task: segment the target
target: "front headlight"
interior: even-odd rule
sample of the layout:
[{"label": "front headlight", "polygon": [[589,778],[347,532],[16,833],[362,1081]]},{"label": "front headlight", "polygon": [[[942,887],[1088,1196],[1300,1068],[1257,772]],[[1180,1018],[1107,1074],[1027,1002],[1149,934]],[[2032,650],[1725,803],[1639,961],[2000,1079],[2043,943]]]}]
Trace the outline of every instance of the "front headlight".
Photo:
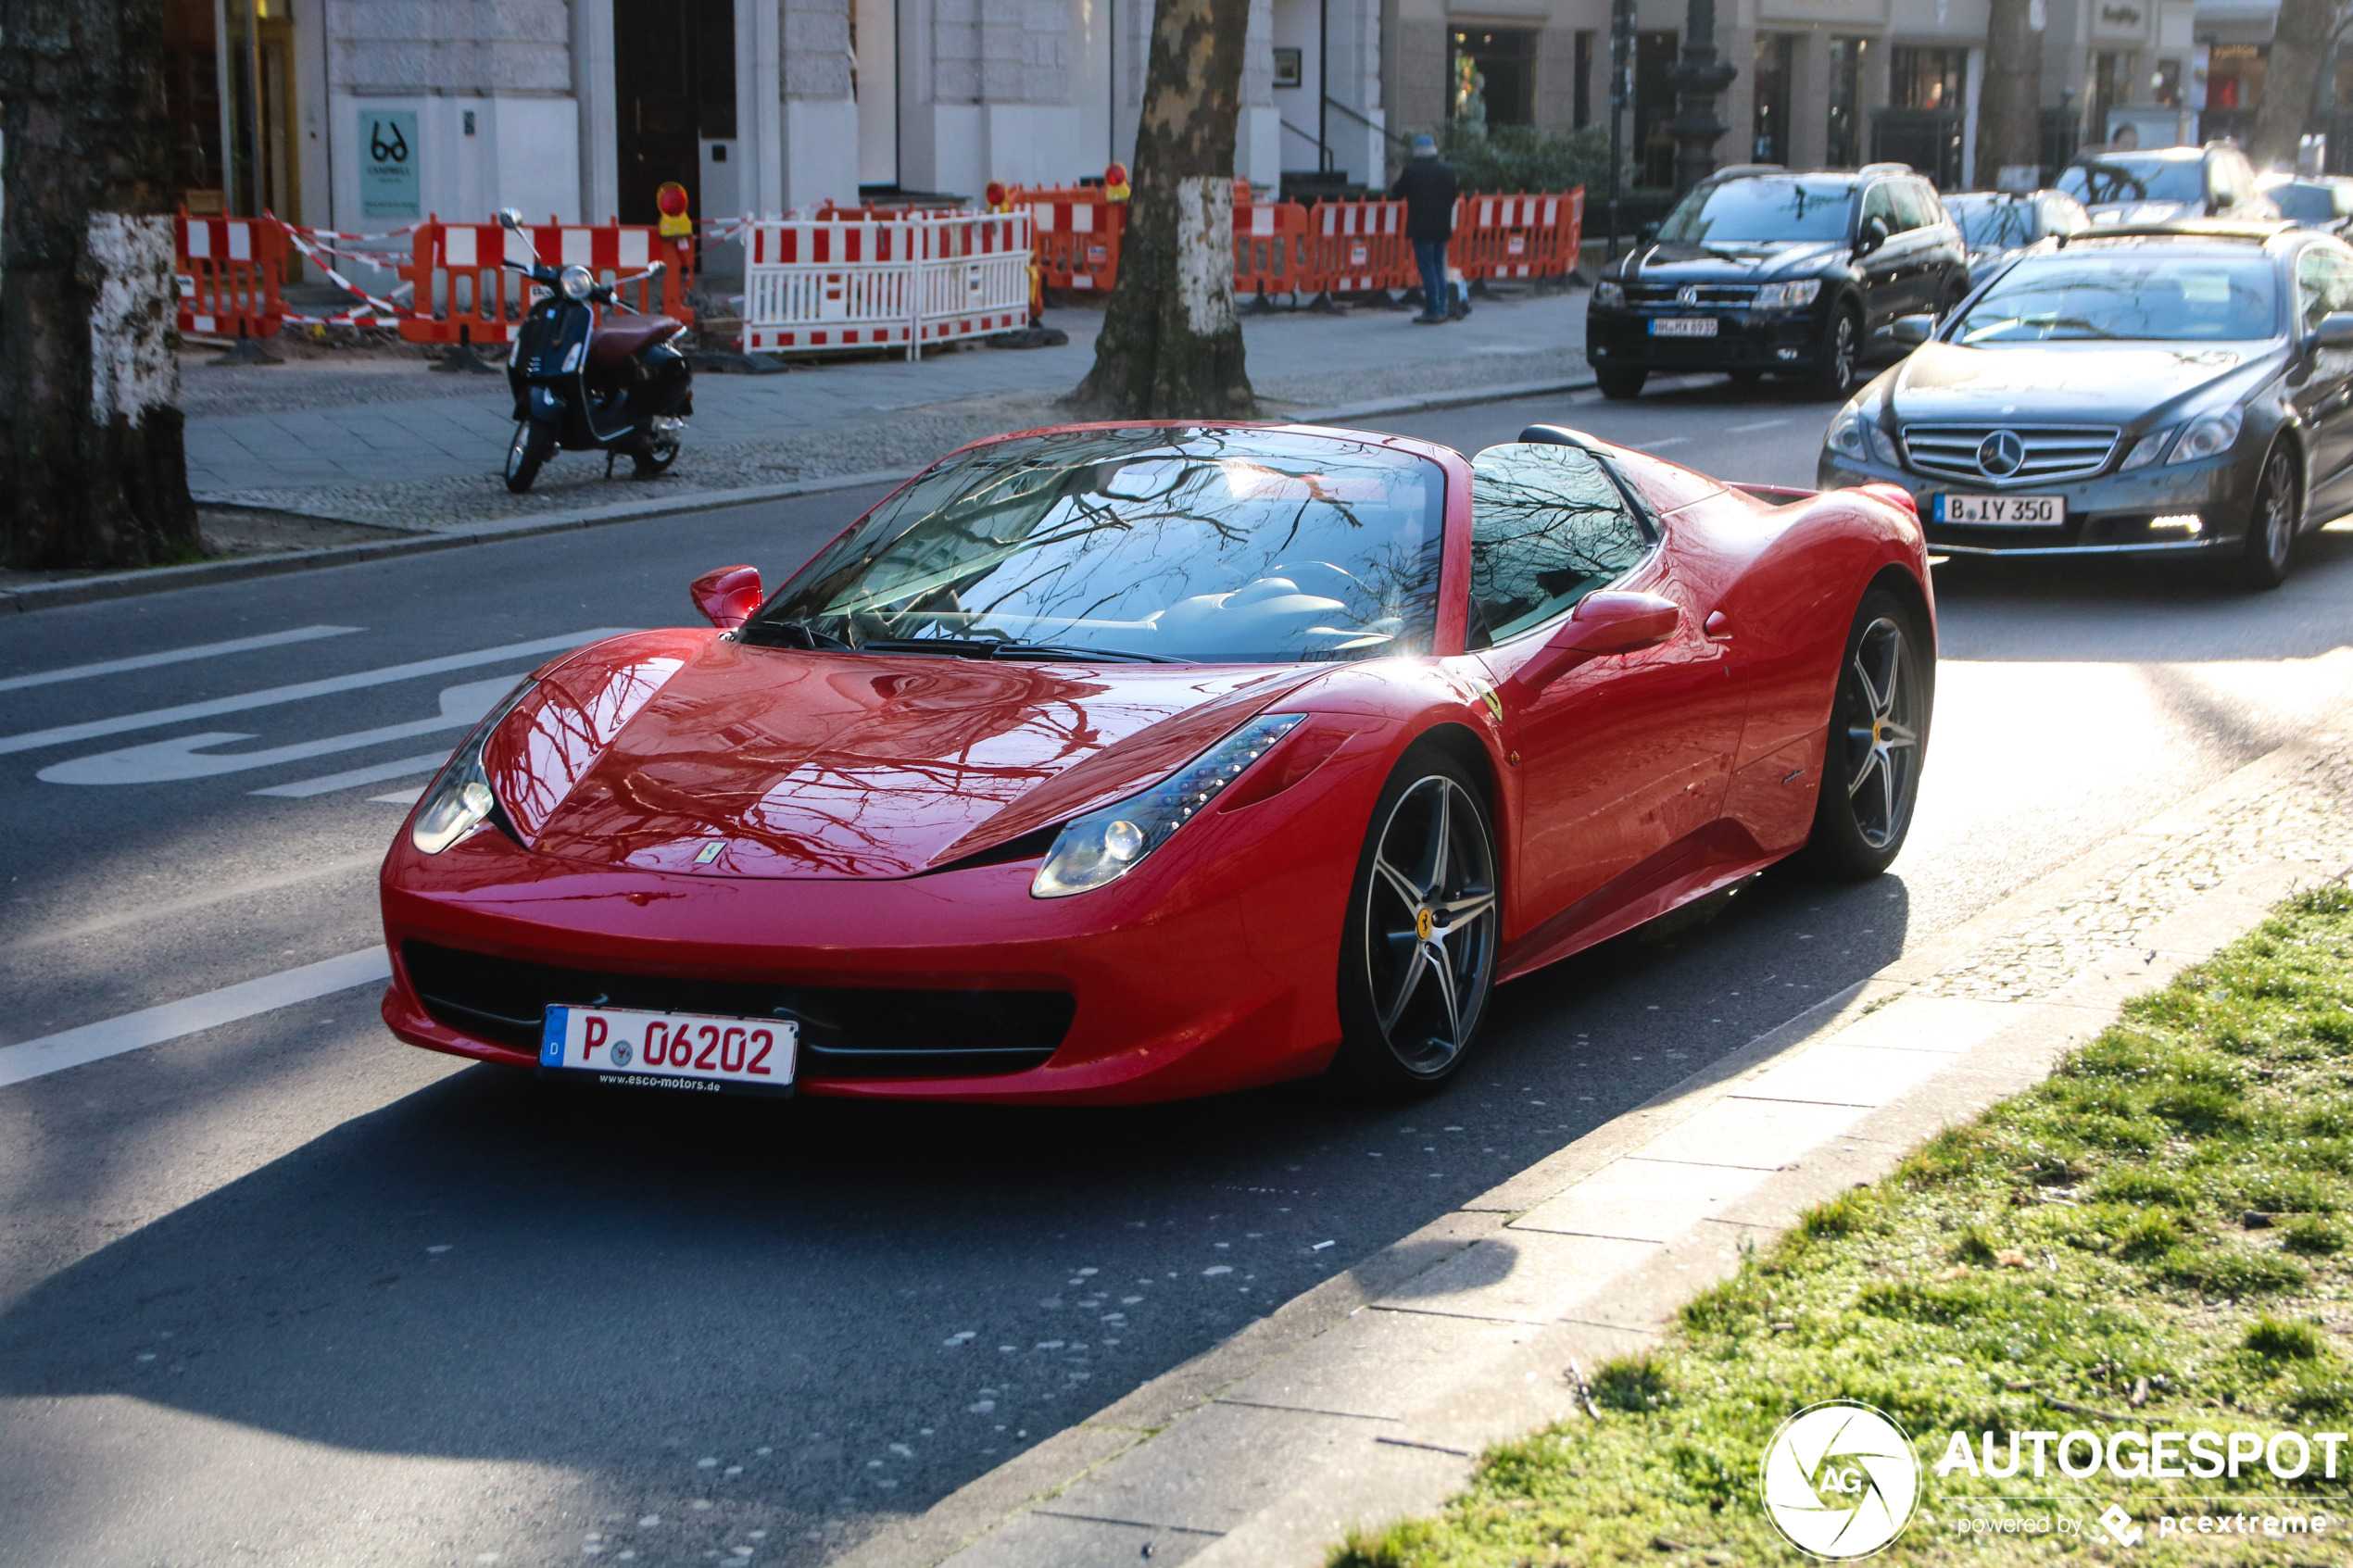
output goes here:
[{"label": "front headlight", "polygon": [[2146,466],[2156,461],[2173,434],[2175,427],[2168,426],[2149,433],[2138,440],[2119,467],[2120,471],[2127,471]]},{"label": "front headlight", "polygon": [[2170,464],[2196,460],[2220,455],[2233,445],[2242,429],[2243,416],[2241,409],[2233,408],[2199,417],[2185,426],[2166,460]]},{"label": "front headlight", "polygon": [[411,826],[411,841],[421,852],[437,855],[487,820],[498,805],[482,764],[482,748],[498,725],[536,684],[526,679],[483,720],[452,756],[424,797]]},{"label": "front headlight", "polygon": [[1059,897],[1093,889],[1113,881],[1141,861],[1301,721],[1303,714],[1263,717],[1245,724],[1157,786],[1066,823],[1032,883],[1033,897]]},{"label": "front headlight", "polygon": [[1835,418],[1827,437],[1827,445],[1832,452],[1851,460],[1888,464],[1874,412],[1851,405]]},{"label": "front headlight", "polygon": [[1760,285],[1755,301],[1757,307],[1768,309],[1799,307],[1812,304],[1818,295],[1822,282],[1818,279],[1796,281]]},{"label": "front headlight", "polygon": [[1591,304],[1606,308],[1621,307],[1625,302],[1624,289],[1619,282],[1605,280],[1596,283]]},{"label": "front headlight", "polygon": [[587,298],[594,285],[594,277],[586,269],[576,265],[571,265],[562,269],[559,275],[558,285],[566,298],[577,302]]}]

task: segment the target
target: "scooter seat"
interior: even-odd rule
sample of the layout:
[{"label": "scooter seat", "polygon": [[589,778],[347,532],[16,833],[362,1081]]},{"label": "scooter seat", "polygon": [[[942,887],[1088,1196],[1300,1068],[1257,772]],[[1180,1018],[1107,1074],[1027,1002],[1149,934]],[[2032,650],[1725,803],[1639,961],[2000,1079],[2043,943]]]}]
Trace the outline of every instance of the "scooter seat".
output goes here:
[{"label": "scooter seat", "polygon": [[650,345],[664,342],[684,330],[684,324],[664,316],[631,315],[606,320],[593,329],[588,345],[588,358],[593,365],[607,367],[620,364]]}]

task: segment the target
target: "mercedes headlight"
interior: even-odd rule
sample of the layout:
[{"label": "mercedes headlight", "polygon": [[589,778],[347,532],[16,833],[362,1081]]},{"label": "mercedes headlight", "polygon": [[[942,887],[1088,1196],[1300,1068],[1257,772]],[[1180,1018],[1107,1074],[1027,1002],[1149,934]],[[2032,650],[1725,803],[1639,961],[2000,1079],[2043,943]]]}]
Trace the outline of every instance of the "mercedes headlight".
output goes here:
[{"label": "mercedes headlight", "polygon": [[2186,425],[2166,460],[2170,464],[2197,460],[2221,455],[2233,445],[2242,429],[2243,416],[2241,409],[2233,408],[2206,415],[2193,420]]},{"label": "mercedes headlight", "polygon": [[2168,426],[2148,433],[2139,439],[2128,453],[2120,466],[2120,471],[2127,471],[2145,467],[2157,461],[2174,433],[2175,427]]},{"label": "mercedes headlight", "polygon": [[1624,287],[1618,282],[1610,281],[1602,281],[1595,284],[1591,304],[1606,308],[1621,307],[1625,303]]},{"label": "mercedes headlight", "polygon": [[575,302],[586,300],[596,282],[589,270],[578,265],[568,265],[559,273],[558,287],[566,298]]},{"label": "mercedes headlight", "polygon": [[442,852],[488,819],[498,805],[482,764],[483,747],[499,724],[536,684],[527,678],[480,722],[450,759],[425,795],[411,826],[411,841],[421,852],[433,855]]},{"label": "mercedes headlight", "polygon": [[1060,897],[1097,888],[1124,874],[1163,844],[1235,779],[1302,721],[1303,714],[1266,716],[1248,722],[1158,785],[1066,823],[1032,883],[1033,897]]},{"label": "mercedes headlight", "polygon": [[1817,279],[1763,284],[1759,289],[1755,300],[1756,307],[1768,309],[1799,307],[1811,305],[1818,295],[1822,282]]},{"label": "mercedes headlight", "polygon": [[1827,444],[1832,452],[1850,460],[1888,465],[1891,461],[1884,454],[1874,409],[1851,405],[1835,418],[1827,437]]}]

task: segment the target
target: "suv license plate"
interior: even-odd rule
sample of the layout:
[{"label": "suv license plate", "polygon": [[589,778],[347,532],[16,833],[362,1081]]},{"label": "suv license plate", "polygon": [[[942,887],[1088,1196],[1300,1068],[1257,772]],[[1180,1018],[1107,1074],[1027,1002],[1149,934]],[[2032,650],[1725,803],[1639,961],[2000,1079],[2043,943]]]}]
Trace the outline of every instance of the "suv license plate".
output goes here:
[{"label": "suv license plate", "polygon": [[1718,320],[1712,317],[1692,318],[1653,318],[1648,325],[1652,336],[1713,337],[1718,335]]},{"label": "suv license plate", "polygon": [[2051,527],[2065,523],[2064,497],[2045,495],[1990,496],[1940,493],[1933,497],[1931,521],[1943,523],[1993,526]]},{"label": "suv license plate", "polygon": [[551,1005],[546,1010],[540,1061],[542,1071],[590,1076],[601,1083],[624,1086],[790,1093],[797,1058],[798,1024],[793,1022]]}]

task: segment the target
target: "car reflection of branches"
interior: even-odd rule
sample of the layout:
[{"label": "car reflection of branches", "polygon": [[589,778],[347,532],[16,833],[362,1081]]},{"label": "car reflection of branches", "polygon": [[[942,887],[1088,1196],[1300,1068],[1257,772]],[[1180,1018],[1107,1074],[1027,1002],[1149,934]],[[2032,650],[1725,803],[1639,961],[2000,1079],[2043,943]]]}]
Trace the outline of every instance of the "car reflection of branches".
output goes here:
[{"label": "car reflection of branches", "polygon": [[1648,552],[1650,540],[1616,487],[1592,456],[1568,447],[1514,445],[1489,449],[1475,463],[1470,590],[1473,646],[1485,646],[1480,638],[1502,638],[1558,613],[1591,591],[1617,579]]},{"label": "car reflection of branches", "polygon": [[[1315,564],[1317,583],[1299,592],[1340,600],[1348,624],[1315,630],[1344,637],[1385,619],[1434,622],[1434,580],[1424,573],[1426,605],[1399,602],[1411,579],[1396,575],[1371,594],[1348,591],[1403,536],[1416,552],[1438,535],[1435,471],[1356,443],[1274,438],[1263,432],[1076,433],[981,449],[903,492],[898,503],[818,560],[763,621],[803,623],[850,643],[926,637],[1070,642],[1113,650],[1158,634],[1160,614],[1177,605],[1275,578],[1287,557]],[[1328,657],[1323,644],[1268,655],[1275,658]],[[1188,650],[1162,642],[1156,651],[1183,658]],[[745,640],[766,641],[757,622]]]}]

